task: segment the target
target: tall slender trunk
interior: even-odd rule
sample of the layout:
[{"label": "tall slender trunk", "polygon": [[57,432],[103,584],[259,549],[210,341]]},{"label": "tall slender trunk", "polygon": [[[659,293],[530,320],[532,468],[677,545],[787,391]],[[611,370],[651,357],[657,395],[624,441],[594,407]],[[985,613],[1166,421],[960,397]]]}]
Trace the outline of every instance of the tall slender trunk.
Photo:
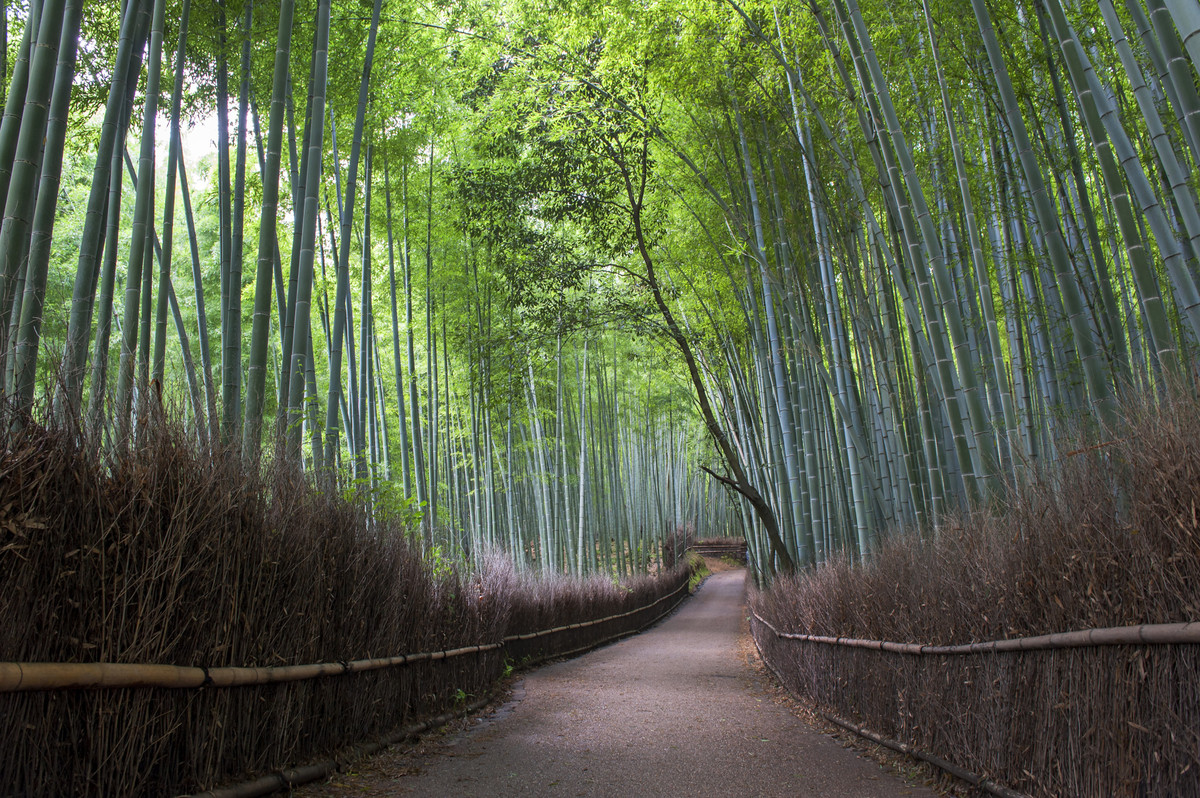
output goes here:
[{"label": "tall slender trunk", "polygon": [[349,303],[349,260],[355,196],[360,156],[365,126],[369,87],[382,0],[375,0],[359,87],[358,100],[348,173],[345,202],[341,211],[340,250],[338,265],[337,293],[334,304],[334,319],[329,376],[329,390],[326,408],[325,461],[331,464],[339,444],[338,410],[342,391],[342,360],[341,340],[347,333],[344,309]]},{"label": "tall slender trunk", "polygon": [[79,255],[72,295],[71,308],[62,368],[64,390],[60,402],[68,410],[80,408],[94,312],[101,269],[109,207],[110,188],[114,179],[120,184],[121,174],[118,159],[114,177],[114,154],[123,151],[125,133],[150,17],[150,0],[133,0],[127,3],[122,17],[115,61],[97,144],[97,152],[79,244]]},{"label": "tall slender trunk", "polygon": [[395,257],[390,176],[386,156],[384,161],[385,175],[385,195],[389,264],[389,281],[391,308],[393,356],[400,446],[405,497],[410,498],[413,494],[413,488],[404,393],[403,365],[401,361],[395,264]]},{"label": "tall slender trunk", "polygon": [[[305,364],[308,359],[306,346],[310,333],[311,305],[314,271],[316,221],[318,210],[318,192],[323,160],[323,139],[328,68],[328,50],[330,19],[330,0],[319,0],[314,37],[314,60],[311,113],[307,138],[303,215],[295,282],[296,286],[292,340],[293,348],[287,370],[289,386],[287,406],[287,452],[296,463],[300,462],[300,454],[305,387]],[[326,467],[332,467],[333,455],[326,446]]]},{"label": "tall slender trunk", "polygon": [[142,277],[148,250],[152,252],[151,239],[153,235],[155,125],[161,78],[162,44],[166,0],[155,0],[150,36],[146,98],[144,107],[140,158],[138,168],[139,180],[136,196],[126,282],[121,345],[116,396],[116,441],[119,446],[127,446],[131,429],[134,392],[134,362],[138,341],[139,313],[141,308]]},{"label": "tall slender trunk", "polygon": [[33,218],[25,294],[22,302],[15,351],[14,386],[19,408],[24,413],[32,413],[43,310],[62,165],[82,8],[82,0],[68,0],[58,46],[58,55],[50,104],[41,172]]},{"label": "tall slender trunk", "polygon": [[268,124],[265,165],[262,172],[263,196],[260,223],[250,349],[247,376],[243,451],[249,455],[258,453],[260,449],[265,399],[268,346],[270,341],[272,272],[277,248],[277,223],[282,142],[295,0],[282,0],[276,42],[272,92]]}]

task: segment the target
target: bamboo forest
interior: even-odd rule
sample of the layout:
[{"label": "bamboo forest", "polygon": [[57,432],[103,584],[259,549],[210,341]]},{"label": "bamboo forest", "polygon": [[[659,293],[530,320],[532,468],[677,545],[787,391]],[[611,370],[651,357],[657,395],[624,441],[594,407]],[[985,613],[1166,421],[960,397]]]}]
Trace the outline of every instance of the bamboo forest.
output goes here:
[{"label": "bamboo forest", "polygon": [[[1183,0],[0,0],[0,208],[0,587],[0,616],[19,620],[0,634],[0,741],[0,794],[179,794],[304,761],[441,711],[513,667],[598,643],[590,637],[520,649],[571,625],[621,621],[604,635],[627,634],[662,617],[667,595],[707,573],[706,541],[725,540],[745,567],[753,644],[786,688],[825,710],[962,766],[1007,795],[1198,795],[1200,694],[1194,679],[1200,600],[1200,403],[1200,4]],[[4,667],[39,662],[203,667],[206,696],[216,672],[429,653],[433,661],[473,645],[476,659],[453,674],[420,664],[404,686],[320,687],[355,704],[355,717],[323,728],[311,695],[245,727],[233,724],[239,698],[115,719],[116,695],[84,691],[74,712],[101,729],[79,754],[34,687],[6,687]],[[1031,718],[1066,706],[1050,674],[1075,653],[933,678],[915,663],[884,667],[860,653],[803,652],[791,638],[969,647],[1060,633],[1175,624],[1145,665],[1120,642],[1085,667],[1135,680],[1144,712],[1049,719],[990,743],[970,684],[1038,684],[1002,711]],[[960,702],[950,717],[902,714],[918,693]],[[250,742],[298,714],[308,718],[298,739]],[[211,710],[220,740],[161,717],[197,717]],[[122,753],[120,728],[138,728],[139,753]],[[1082,745],[1078,769],[1059,761]]]}]

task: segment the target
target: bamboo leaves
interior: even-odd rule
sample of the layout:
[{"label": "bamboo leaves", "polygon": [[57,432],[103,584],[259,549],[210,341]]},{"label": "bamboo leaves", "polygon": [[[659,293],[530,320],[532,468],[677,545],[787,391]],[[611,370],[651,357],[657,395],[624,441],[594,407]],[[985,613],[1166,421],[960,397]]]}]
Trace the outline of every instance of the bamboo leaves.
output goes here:
[{"label": "bamboo leaves", "polygon": [[[1200,158],[1200,96],[1195,85],[1200,16],[1177,0],[982,3],[965,19],[944,0],[899,9],[871,0],[709,6],[682,16],[657,7],[580,16],[554,30],[515,4],[468,35],[436,9],[421,27],[373,2],[369,18],[339,0],[178,7],[156,0],[126,2],[111,41],[88,42],[89,65],[107,57],[99,87],[73,75],[74,21],[93,12],[77,0],[39,0],[9,19],[24,26],[0,126],[0,340],[6,391],[27,413],[61,348],[60,413],[87,407],[88,445],[135,446],[147,399],[186,388],[189,434],[254,459],[280,435],[284,454],[331,489],[355,486],[375,517],[394,508],[420,523],[424,549],[473,556],[502,545],[530,566],[565,571],[633,571],[705,502],[749,538],[751,557],[764,570],[816,565],[841,552],[866,558],[891,528],[920,522],[935,530],[945,511],[1003,498],[1031,463],[1053,458],[1064,418],[1109,415],[1118,391],[1193,378],[1200,330],[1200,211],[1193,168]],[[97,89],[93,165],[62,142],[80,87]],[[218,116],[217,153],[188,157],[188,111]],[[241,301],[247,225],[258,227],[246,359]],[[62,224],[78,228],[78,252],[63,258]],[[128,129],[140,133],[136,163],[122,168]],[[115,402],[109,407],[112,332],[118,335]],[[171,108],[166,142],[156,142],[158,108]],[[161,97],[166,58],[174,68],[171,102]],[[185,246],[193,279],[172,279]],[[274,389],[279,430],[263,429]],[[258,130],[257,102],[269,96],[265,135]]]}]

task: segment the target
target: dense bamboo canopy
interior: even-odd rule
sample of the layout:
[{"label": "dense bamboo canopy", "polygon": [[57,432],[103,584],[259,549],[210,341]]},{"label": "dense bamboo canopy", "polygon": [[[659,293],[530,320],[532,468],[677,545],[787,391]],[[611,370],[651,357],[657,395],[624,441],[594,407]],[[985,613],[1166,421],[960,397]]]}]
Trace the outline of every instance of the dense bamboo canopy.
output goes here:
[{"label": "dense bamboo canopy", "polygon": [[255,464],[265,451],[301,465],[324,488],[353,491],[376,512],[410,516],[430,555],[507,549],[521,562],[550,570],[629,572],[645,568],[675,530],[745,535],[759,572],[807,567],[841,553],[864,558],[894,529],[935,530],[947,510],[1002,500],[1038,465],[1055,461],[1064,424],[1109,422],[1121,398],[1194,383],[1200,322],[1200,91],[1200,20],[1193,0],[961,2],[630,0],[613,3],[230,0],[192,5],[189,0],[28,0],[5,15],[5,109],[0,128],[0,353],[5,395],[29,419],[74,418],[93,447],[129,448],[161,405],[201,444],[233,449]]}]

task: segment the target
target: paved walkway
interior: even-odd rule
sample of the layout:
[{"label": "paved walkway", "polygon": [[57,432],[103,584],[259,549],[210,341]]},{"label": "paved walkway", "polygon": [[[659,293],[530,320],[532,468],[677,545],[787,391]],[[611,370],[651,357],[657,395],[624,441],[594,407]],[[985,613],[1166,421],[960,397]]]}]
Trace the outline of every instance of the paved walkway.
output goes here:
[{"label": "paved walkway", "polygon": [[909,786],[877,764],[809,726],[756,687],[757,677],[736,649],[744,612],[742,570],[715,574],[681,609],[654,629],[575,659],[538,669],[527,676],[508,706],[431,754],[419,755],[384,787],[374,780],[369,788],[346,783],[346,795],[448,796],[783,796],[934,797],[927,788]]}]

